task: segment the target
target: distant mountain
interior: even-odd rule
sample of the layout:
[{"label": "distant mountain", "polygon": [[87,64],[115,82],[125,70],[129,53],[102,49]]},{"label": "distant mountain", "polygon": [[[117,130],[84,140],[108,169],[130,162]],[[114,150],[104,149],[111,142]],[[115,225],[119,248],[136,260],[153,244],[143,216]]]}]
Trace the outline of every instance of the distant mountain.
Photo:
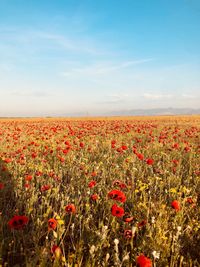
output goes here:
[{"label": "distant mountain", "polygon": [[127,110],[115,111],[107,113],[106,115],[111,116],[149,116],[168,115],[200,115],[200,109],[184,108],[156,108],[152,109],[139,109]]}]

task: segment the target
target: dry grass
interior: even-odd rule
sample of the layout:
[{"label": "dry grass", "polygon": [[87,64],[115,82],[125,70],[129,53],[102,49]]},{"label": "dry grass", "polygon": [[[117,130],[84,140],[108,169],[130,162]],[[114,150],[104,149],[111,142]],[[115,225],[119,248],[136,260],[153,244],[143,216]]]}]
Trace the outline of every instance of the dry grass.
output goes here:
[{"label": "dry grass", "polygon": [[[79,118],[75,119],[56,118],[10,119],[0,119],[0,142],[1,172],[0,176],[1,246],[0,258],[3,266],[120,266],[136,266],[137,256],[143,254],[151,260],[153,266],[163,267],[184,266],[200,266],[200,171],[199,167],[200,157],[200,116],[162,116],[156,117]],[[12,219],[14,215],[26,215],[29,220],[20,231],[8,226],[8,222]],[[123,192],[126,197],[126,202],[121,202],[108,198],[108,194],[112,189],[117,189]],[[111,208],[114,203],[123,208],[126,216],[116,217],[111,212]],[[77,211],[70,213],[64,208],[69,204],[74,204]],[[177,200],[180,205],[180,209],[173,209],[171,205],[173,200]],[[54,218],[57,225],[51,229],[48,220]],[[87,185],[92,181],[96,181],[94,188]],[[52,251],[54,245],[58,246],[58,250]],[[97,195],[97,200],[92,199],[91,195]],[[126,217],[131,218],[130,222],[126,222]],[[129,229],[129,238],[125,235]]]}]

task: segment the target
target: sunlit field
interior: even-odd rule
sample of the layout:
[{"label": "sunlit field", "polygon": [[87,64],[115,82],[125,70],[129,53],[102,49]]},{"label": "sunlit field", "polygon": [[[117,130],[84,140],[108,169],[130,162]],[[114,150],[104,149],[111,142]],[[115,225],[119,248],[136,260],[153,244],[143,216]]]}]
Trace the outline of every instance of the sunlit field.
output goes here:
[{"label": "sunlit field", "polygon": [[145,267],[200,266],[200,116],[164,116],[160,117],[95,118],[73,119],[54,118],[44,119],[0,119],[0,215],[1,225],[0,238],[1,242],[0,261],[3,266],[58,266],[79,267],[134,266]]}]

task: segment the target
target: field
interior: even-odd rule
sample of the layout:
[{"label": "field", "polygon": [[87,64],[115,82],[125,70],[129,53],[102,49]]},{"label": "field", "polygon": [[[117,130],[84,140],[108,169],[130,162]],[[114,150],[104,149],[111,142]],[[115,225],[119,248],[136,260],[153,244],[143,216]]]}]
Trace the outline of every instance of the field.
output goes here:
[{"label": "field", "polygon": [[0,200],[1,224],[0,239],[1,243],[0,256],[0,265],[5,266],[46,266],[91,267],[128,266],[151,267],[200,266],[200,116],[164,116],[158,117],[97,118],[73,119],[0,119]]}]

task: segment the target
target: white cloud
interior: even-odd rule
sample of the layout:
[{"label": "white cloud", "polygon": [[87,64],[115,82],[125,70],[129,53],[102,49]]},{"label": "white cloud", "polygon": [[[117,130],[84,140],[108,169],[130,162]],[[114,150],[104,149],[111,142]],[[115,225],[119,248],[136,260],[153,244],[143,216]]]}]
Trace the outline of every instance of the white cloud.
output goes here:
[{"label": "white cloud", "polygon": [[198,96],[191,94],[182,94],[182,97],[185,99],[194,99]]},{"label": "white cloud", "polygon": [[142,95],[144,96],[143,97],[147,99],[153,100],[162,99],[167,99],[165,98],[169,99],[173,97],[173,95],[169,94],[156,94],[146,93]]}]

